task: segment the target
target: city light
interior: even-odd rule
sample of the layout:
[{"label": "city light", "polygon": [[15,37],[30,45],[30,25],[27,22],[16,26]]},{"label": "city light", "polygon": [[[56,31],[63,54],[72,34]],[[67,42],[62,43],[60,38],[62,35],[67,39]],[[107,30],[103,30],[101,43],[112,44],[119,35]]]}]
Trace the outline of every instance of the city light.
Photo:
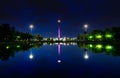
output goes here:
[{"label": "city light", "polygon": [[32,30],[34,27],[35,26],[31,24],[29,27],[31,30],[32,32]]},{"label": "city light", "polygon": [[29,27],[32,29],[34,28],[34,25],[31,24]]},{"label": "city light", "polygon": [[18,48],[20,48],[20,45],[15,46]]},{"label": "city light", "polygon": [[97,40],[98,39],[101,39],[102,37],[102,35],[96,35]]},{"label": "city light", "polygon": [[17,36],[18,39],[22,37],[18,36]]},{"label": "city light", "polygon": [[6,46],[6,49],[9,49],[10,47],[11,46]]},{"label": "city light", "polygon": [[105,46],[106,51],[107,50],[110,50],[114,48],[112,47],[114,46],[109,45]]},{"label": "city light", "polygon": [[88,38],[91,39],[94,37],[90,35]]},{"label": "city light", "polygon": [[91,48],[93,48],[93,45],[91,44],[87,45]]},{"label": "city light", "polygon": [[101,49],[103,46],[101,44],[97,44],[96,47],[97,49]]},{"label": "city light", "polygon": [[106,34],[105,37],[108,38],[112,38],[112,34]]}]

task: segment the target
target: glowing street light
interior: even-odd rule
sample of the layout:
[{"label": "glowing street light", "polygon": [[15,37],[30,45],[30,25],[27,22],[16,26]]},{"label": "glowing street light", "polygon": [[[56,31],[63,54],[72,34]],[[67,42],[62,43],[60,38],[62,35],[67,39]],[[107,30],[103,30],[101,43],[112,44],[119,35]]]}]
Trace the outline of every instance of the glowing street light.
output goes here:
[{"label": "glowing street light", "polygon": [[11,46],[6,46],[6,49],[9,49],[10,47]]},{"label": "glowing street light", "polygon": [[107,49],[105,50],[112,50],[113,48],[113,46],[109,45],[108,44],[105,48]]},{"label": "glowing street light", "polygon": [[98,39],[101,39],[102,37],[102,35],[96,35],[97,40]]},{"label": "glowing street light", "polygon": [[87,33],[88,25],[86,24],[84,25],[85,33]]},{"label": "glowing street light", "polygon": [[86,23],[84,26],[84,33],[85,35],[84,40],[85,40],[87,32],[88,26]]},{"label": "glowing street light", "polygon": [[87,45],[90,47],[88,48],[93,48],[93,45],[91,44]]},{"label": "glowing street light", "polygon": [[89,36],[89,39],[92,39],[93,37],[94,36]]},{"label": "glowing street light", "polygon": [[31,32],[34,27],[34,25],[32,23],[29,27],[31,30]]},{"label": "glowing street light", "polygon": [[84,28],[87,29],[88,27],[87,23],[86,25],[85,23]]},{"label": "glowing street light", "polygon": [[20,48],[20,45],[15,46],[18,48]]},{"label": "glowing street light", "polygon": [[97,44],[96,47],[98,49],[100,49],[104,47],[100,44]]},{"label": "glowing street light", "polygon": [[112,38],[112,34],[106,34],[105,37],[108,38]]}]

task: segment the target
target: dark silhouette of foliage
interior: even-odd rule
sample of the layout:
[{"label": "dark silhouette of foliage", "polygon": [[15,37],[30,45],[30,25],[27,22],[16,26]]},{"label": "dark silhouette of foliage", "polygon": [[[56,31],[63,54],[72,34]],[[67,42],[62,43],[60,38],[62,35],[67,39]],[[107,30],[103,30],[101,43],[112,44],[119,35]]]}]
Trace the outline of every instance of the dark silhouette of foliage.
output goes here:
[{"label": "dark silhouette of foliage", "polygon": [[[85,41],[114,41],[114,42],[116,41],[116,42],[119,42],[120,41],[120,27],[106,28],[105,30],[98,30],[98,29],[97,30],[94,30],[86,35],[86,36],[84,36],[84,39]],[[78,37],[77,39],[78,39],[78,41],[82,40],[81,38],[82,38],[81,34]],[[101,36],[101,38],[97,38],[97,35]],[[110,36],[106,37],[107,34],[111,35],[111,37]],[[92,36],[90,40],[90,36]],[[85,34],[84,35],[85,35]]]},{"label": "dark silhouette of foliage", "polygon": [[[16,31],[14,27],[12,25],[12,27],[8,24],[4,24],[0,25],[0,42],[8,42],[21,41],[29,41],[33,39],[35,37],[29,33],[25,33]],[[36,37],[35,38],[39,40],[39,41],[43,39],[42,38],[40,35],[36,35]]]},{"label": "dark silhouette of foliage", "polygon": [[25,51],[30,49],[31,48],[35,46],[37,46],[41,47],[42,45],[42,43],[36,44],[31,45],[31,43],[18,43],[20,44],[16,43],[12,43],[8,44],[1,44],[0,47],[0,58],[2,61],[6,61],[9,60],[10,57],[14,57],[16,52],[22,51],[25,52]]}]

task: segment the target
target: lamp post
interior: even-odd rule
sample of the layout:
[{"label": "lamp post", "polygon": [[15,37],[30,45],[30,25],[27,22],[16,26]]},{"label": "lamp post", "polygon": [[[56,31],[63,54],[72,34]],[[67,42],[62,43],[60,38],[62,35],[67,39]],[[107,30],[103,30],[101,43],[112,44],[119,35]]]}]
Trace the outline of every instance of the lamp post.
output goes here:
[{"label": "lamp post", "polygon": [[[32,23],[30,26],[29,24],[30,31],[31,29],[31,35],[32,33],[32,29],[33,31],[34,25]],[[31,40],[32,40],[32,39],[31,38]]]},{"label": "lamp post", "polygon": [[87,34],[88,24],[85,24],[84,27],[84,34]]},{"label": "lamp post", "polygon": [[31,29],[31,33],[32,31],[32,30],[34,27],[34,25],[32,24],[28,27]]},{"label": "lamp post", "polygon": [[85,24],[84,27],[84,33],[85,35],[84,40],[85,40],[88,28],[88,24]]}]

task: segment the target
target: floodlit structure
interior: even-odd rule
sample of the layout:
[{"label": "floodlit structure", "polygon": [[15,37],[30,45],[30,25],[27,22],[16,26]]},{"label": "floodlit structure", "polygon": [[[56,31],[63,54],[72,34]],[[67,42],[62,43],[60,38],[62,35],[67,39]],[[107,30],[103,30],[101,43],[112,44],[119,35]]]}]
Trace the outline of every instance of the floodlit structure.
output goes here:
[{"label": "floodlit structure", "polygon": [[60,26],[61,20],[59,18],[57,22],[58,22],[58,42],[60,39]]}]

